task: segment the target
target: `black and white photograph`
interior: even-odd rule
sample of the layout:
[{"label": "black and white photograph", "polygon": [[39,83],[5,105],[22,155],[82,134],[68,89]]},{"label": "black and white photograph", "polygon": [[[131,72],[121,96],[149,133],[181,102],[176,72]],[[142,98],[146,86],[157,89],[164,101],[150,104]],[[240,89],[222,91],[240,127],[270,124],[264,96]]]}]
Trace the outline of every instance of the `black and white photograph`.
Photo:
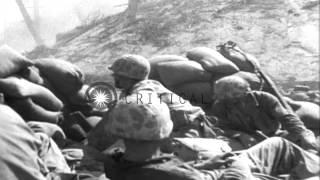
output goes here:
[{"label": "black and white photograph", "polygon": [[320,180],[320,53],[319,43],[320,2],[316,0],[0,0],[0,180]]}]

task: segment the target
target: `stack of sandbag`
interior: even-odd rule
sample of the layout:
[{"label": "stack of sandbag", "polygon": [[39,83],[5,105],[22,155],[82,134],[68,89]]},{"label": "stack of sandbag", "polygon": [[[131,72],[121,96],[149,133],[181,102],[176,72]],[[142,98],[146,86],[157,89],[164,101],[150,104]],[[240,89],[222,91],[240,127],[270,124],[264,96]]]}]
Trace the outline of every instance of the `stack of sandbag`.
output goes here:
[{"label": "stack of sandbag", "polygon": [[41,121],[53,123],[57,123],[60,119],[62,114],[61,111],[63,107],[63,103],[48,89],[40,85],[31,82],[21,77],[12,75],[8,77],[0,79],[0,91],[3,92],[6,98],[6,102],[26,120],[29,121]]},{"label": "stack of sandbag", "polygon": [[245,72],[246,71],[241,71],[231,75],[229,76],[235,76],[240,77],[245,80],[249,83],[252,90],[259,90],[267,92],[271,92],[271,91],[270,87],[266,84],[264,80],[255,73]]},{"label": "stack of sandbag", "polygon": [[311,90],[309,86],[301,85],[296,85],[293,89],[289,91],[288,96],[292,99],[298,101],[305,101],[312,102],[318,104],[320,104],[320,92],[315,90]]},{"label": "stack of sandbag", "polygon": [[240,70],[230,61],[225,58],[218,52],[212,49],[204,47],[198,47],[192,49],[187,52],[187,59],[183,57],[174,55],[163,55],[154,57],[150,59],[151,68],[150,79],[158,80],[163,83],[166,87],[174,92],[179,95],[188,100],[192,103],[201,104],[207,104],[211,103],[212,99],[213,93],[212,85],[214,80],[227,75],[234,74]]},{"label": "stack of sandbag", "polygon": [[157,55],[159,56],[155,56],[149,59],[150,64],[151,68],[150,75],[149,73],[149,78],[152,79],[156,80],[161,81],[159,73],[157,69],[157,67],[159,63],[175,61],[188,61],[188,59],[184,57],[176,55]]},{"label": "stack of sandbag", "polygon": [[[255,67],[260,67],[259,63],[255,57],[249,54],[244,52],[237,46],[230,46],[227,42],[223,45],[219,46],[218,51],[209,48],[203,47],[198,47],[191,50],[187,52],[187,58],[191,60],[199,62],[205,70],[211,73],[212,77],[213,84],[217,80],[223,77],[228,76],[237,76],[242,78],[248,82],[253,90],[260,90],[268,92],[273,92],[270,88],[264,81],[264,80],[255,73]],[[213,93],[215,93],[211,91],[211,98]],[[198,88],[206,88],[200,86]],[[199,84],[194,84],[195,87]],[[253,63],[252,65],[249,61]]]},{"label": "stack of sandbag", "polygon": [[195,61],[202,65],[202,66],[206,71],[210,72],[213,76],[217,77],[218,76],[224,76],[233,74],[239,71],[239,68],[232,62],[224,57],[218,52],[216,50],[205,47],[197,47],[188,51],[186,55],[189,60]]},{"label": "stack of sandbag", "polygon": [[0,78],[3,78],[19,72],[20,71],[25,68],[33,65],[32,61],[31,61],[10,47],[6,45],[4,45],[0,47]]},{"label": "stack of sandbag", "polygon": [[205,47],[197,47],[187,51],[186,56],[190,61],[199,64],[204,71],[211,78],[204,78],[200,77],[199,80],[194,81],[185,83],[175,87],[173,91],[178,92],[181,94],[183,93],[187,94],[188,99],[192,102],[194,102],[194,98],[198,103],[204,105],[212,102],[213,92],[213,84],[215,80],[221,77],[233,74],[239,72],[239,70],[237,66],[227,59],[225,58],[218,52],[216,50]]},{"label": "stack of sandbag", "polygon": [[40,70],[41,76],[45,77],[52,84],[53,88],[63,95],[68,96],[78,92],[82,87],[84,82],[84,76],[81,70],[75,65],[71,64],[71,63],[64,60],[51,58],[47,58],[45,59],[41,59],[35,60],[35,66]]},{"label": "stack of sandbag", "polygon": [[42,77],[48,81],[51,87],[50,88],[63,102],[65,106],[63,110],[64,114],[64,121],[60,124],[62,128],[65,132],[68,137],[74,140],[79,141],[83,140],[86,136],[86,133],[93,127],[89,126],[83,124],[95,123],[97,119],[99,120],[102,118],[96,117],[92,117],[92,108],[89,104],[89,100],[87,99],[86,92],[89,86],[84,84],[84,75],[82,71],[75,65],[71,63],[61,59],[45,58],[47,59],[41,59],[35,60],[35,65],[39,70]]},{"label": "stack of sandbag", "polygon": [[252,90],[260,90],[268,92],[274,94],[274,92],[270,86],[264,82],[264,81],[261,77],[257,75],[257,72],[260,68],[260,64],[258,60],[251,54],[245,52],[235,43],[231,41],[229,41],[225,43],[218,46],[217,47],[217,51],[223,55],[226,58],[232,62],[238,67],[240,71],[238,75],[240,77],[248,81],[251,86]]},{"label": "stack of sandbag", "polygon": [[[80,112],[88,112],[87,116],[91,116],[90,115],[92,109],[89,105],[86,93],[88,86],[83,84],[84,78],[83,74],[78,67],[66,61],[57,59],[40,59],[32,62],[11,48],[6,46],[0,48],[0,93],[4,94],[5,102],[21,115],[27,121],[39,121],[51,123],[59,123],[63,130],[73,130],[72,134],[75,140],[79,137],[86,136],[86,133],[102,118],[94,116],[89,117],[82,116]],[[68,138],[72,138],[68,133],[67,134]],[[76,110],[78,116],[74,116]]]},{"label": "stack of sandbag", "polygon": [[47,88],[54,93],[55,93],[55,91],[52,84],[51,84],[47,78],[42,76],[40,71],[37,67],[33,65],[26,68],[19,72],[18,75],[31,82],[45,87]]},{"label": "stack of sandbag", "polygon": [[25,79],[33,83],[41,85],[47,85],[45,84],[49,81],[47,81],[43,78],[40,76],[40,72],[38,68],[34,66],[30,66],[28,67],[23,69],[17,74],[19,75]]},{"label": "stack of sandbag", "polygon": [[196,62],[192,61],[172,61],[174,62],[169,62],[159,63],[157,67],[157,69],[160,75],[161,80],[163,81],[164,85],[168,87],[172,87],[183,84],[195,82],[206,82],[211,80],[211,74],[204,70],[200,64]]},{"label": "stack of sandbag", "polygon": [[204,99],[210,99],[211,93],[211,81],[212,75],[208,72],[198,63],[194,61],[190,61],[183,57],[171,55],[165,55],[161,56],[157,56],[157,58],[152,58],[151,60],[152,64],[151,71],[157,75],[153,75],[154,79],[158,79],[161,82],[169,89],[186,99],[194,102],[192,103],[200,103]]},{"label": "stack of sandbag", "polygon": [[62,109],[63,105],[62,103],[51,91],[44,87],[33,83],[26,80],[18,76],[11,76],[9,77],[0,79],[0,89],[4,94],[10,96],[8,97],[23,98],[31,98],[33,102],[49,110],[56,111],[58,111]]},{"label": "stack of sandbag", "polygon": [[[85,93],[88,87],[89,86],[84,84],[84,75],[82,71],[81,71],[79,67],[67,61],[61,59],[47,58],[35,60],[35,65],[39,70],[41,77],[46,81],[42,84],[51,90],[58,97],[64,102],[65,106],[64,112],[68,112],[80,111],[85,112],[86,116],[91,110],[91,108],[88,104],[88,100]],[[30,75],[30,79],[37,79]]]},{"label": "stack of sandbag", "polygon": [[[42,121],[54,123],[57,123],[61,117],[61,111],[63,107],[63,103],[48,89],[36,83],[43,83],[41,78],[32,67],[33,62],[29,60],[13,49],[7,46],[2,46],[0,49],[0,91],[5,95],[6,103],[19,113],[25,120],[30,121]],[[32,81],[30,81],[26,78],[19,74],[27,74]]]},{"label": "stack of sandbag", "polygon": [[242,71],[249,72],[253,72],[255,71],[255,67],[260,67],[259,61],[252,55],[247,53],[240,49],[240,47],[235,43],[231,41],[230,41],[218,46],[217,49],[223,56],[232,62]]}]

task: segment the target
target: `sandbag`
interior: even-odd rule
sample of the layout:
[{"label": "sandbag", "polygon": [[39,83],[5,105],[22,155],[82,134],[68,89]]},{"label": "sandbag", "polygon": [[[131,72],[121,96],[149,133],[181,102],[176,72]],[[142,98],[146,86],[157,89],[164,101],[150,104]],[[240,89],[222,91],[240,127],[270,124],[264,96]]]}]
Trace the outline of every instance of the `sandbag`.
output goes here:
[{"label": "sandbag", "polygon": [[89,86],[85,84],[86,85],[83,85],[81,89],[77,92],[76,93],[71,95],[66,98],[68,98],[68,102],[72,105],[85,105],[89,103],[89,101],[86,95],[86,92],[89,87]]},{"label": "sandbag", "polygon": [[296,85],[293,90],[294,91],[302,91],[306,92],[310,91],[310,87],[305,85]]},{"label": "sandbag", "polygon": [[33,65],[32,61],[31,61],[25,57],[15,50],[10,47],[6,45],[4,45],[0,47],[0,78],[6,77],[10,75],[12,75],[29,66]]},{"label": "sandbag", "polygon": [[59,99],[63,102],[65,102],[63,103],[67,102],[67,97],[70,97],[66,95],[64,95],[58,91],[56,89],[52,84],[47,78],[42,76],[43,82],[43,84],[40,84],[44,87],[48,89]]},{"label": "sandbag", "polygon": [[81,89],[82,86],[84,81],[84,76],[81,70],[76,66],[64,60],[58,59],[46,58],[48,59],[40,59],[35,61],[35,66],[40,69],[40,73],[47,78],[54,87],[56,90],[65,95],[69,95],[74,93]]},{"label": "sandbag", "polygon": [[211,83],[207,82],[197,82],[193,83],[188,83],[180,85],[175,86],[169,89],[171,90],[175,93],[184,98],[190,101],[190,103],[209,104],[212,102],[213,91],[212,88]]},{"label": "sandbag", "polygon": [[226,75],[230,75],[239,71],[239,68],[234,64],[232,62],[225,58],[218,52],[212,49],[204,47],[199,47],[191,49],[187,53],[187,58],[193,61],[200,63],[205,70],[210,72],[214,75],[219,75],[223,74]]},{"label": "sandbag", "polygon": [[63,108],[63,104],[51,91],[44,87],[30,82],[24,79],[17,76],[13,76],[9,77],[0,79],[0,91],[7,95],[11,97],[21,98],[30,97],[35,103],[48,110],[55,111],[59,111]]},{"label": "sandbag", "polygon": [[300,91],[294,91],[290,93],[289,96],[291,98],[296,101],[310,101],[310,98],[308,94],[306,93],[308,92]]},{"label": "sandbag", "polygon": [[7,104],[11,107],[22,116],[25,121],[34,121],[47,122],[56,124],[57,123],[61,120],[62,116],[62,112],[58,111],[49,111],[36,104],[29,98],[20,99],[14,98],[9,98],[11,99],[7,99]]},{"label": "sandbag", "polygon": [[261,90],[263,87],[263,80],[259,78],[256,74],[248,72],[241,71],[232,75],[233,76],[237,76],[242,78],[247,81],[250,85],[251,89],[256,90]]},{"label": "sandbag", "polygon": [[199,63],[192,61],[174,61],[172,62],[167,62],[159,63],[157,67],[157,69],[159,73],[161,81],[163,82],[165,86],[169,87],[181,84],[195,82],[203,82],[210,81],[211,77],[211,74],[205,71]]},{"label": "sandbag", "polygon": [[184,161],[192,161],[202,159],[200,158],[210,157],[223,154],[232,151],[231,147],[228,144],[228,143],[222,140],[205,138],[174,138],[173,141],[173,151],[178,157]]},{"label": "sandbag", "polygon": [[241,71],[232,75],[233,76],[237,76],[242,78],[248,82],[249,83],[252,90],[261,90],[267,92],[272,92],[270,87],[265,83],[264,82],[262,79],[257,76],[257,74],[248,72]]},{"label": "sandbag", "polygon": [[44,85],[45,81],[40,75],[39,69],[34,66],[29,66],[31,67],[28,67],[22,70],[18,75],[31,82],[36,84],[43,85]]},{"label": "sandbag", "polygon": [[252,62],[256,67],[260,67],[259,61],[252,55],[244,52],[240,49],[241,48],[234,43],[233,45],[229,44],[234,42],[228,42],[226,43],[218,46],[217,49],[224,57],[231,61],[242,71],[250,72],[254,72],[255,70],[252,65],[248,62],[248,60]]},{"label": "sandbag", "polygon": [[320,129],[320,106],[314,103],[303,101],[295,101],[288,98],[286,100],[298,116],[304,123],[307,128],[312,129]]},{"label": "sandbag", "polygon": [[184,57],[176,55],[160,55],[152,57],[149,60],[151,66],[151,70],[149,76],[150,79],[154,79],[159,81],[160,79],[159,73],[157,72],[156,68],[158,64],[163,62],[180,61],[188,61],[188,59]]}]

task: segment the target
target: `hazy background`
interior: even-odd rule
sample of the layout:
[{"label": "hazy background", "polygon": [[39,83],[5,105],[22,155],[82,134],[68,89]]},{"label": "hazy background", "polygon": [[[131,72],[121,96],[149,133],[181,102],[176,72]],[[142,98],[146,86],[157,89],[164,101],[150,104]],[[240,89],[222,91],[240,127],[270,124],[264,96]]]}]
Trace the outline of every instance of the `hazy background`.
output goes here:
[{"label": "hazy background", "polygon": [[[280,80],[295,79],[299,81],[319,81],[319,0],[270,0],[266,1],[258,0],[141,0],[136,12],[135,19],[131,20],[129,13],[117,13],[127,9],[127,0],[22,0],[33,19],[34,17],[34,3],[39,2],[40,30],[41,37],[50,48],[39,48],[27,54],[30,59],[49,57],[61,58],[74,63],[84,70],[86,74],[96,74],[105,71],[105,67],[118,57],[126,53],[140,54],[148,58],[156,55],[169,54],[184,55],[187,50],[199,46],[214,48],[219,44],[231,40],[237,42],[245,51],[254,55],[260,62],[263,69],[275,79]],[[0,0],[0,45],[6,43],[12,47],[21,51],[29,51],[33,49],[35,44],[24,22],[15,0]],[[113,15],[106,18],[102,18],[108,15]],[[59,42],[55,43],[56,36]],[[100,73],[99,77],[104,78]],[[107,73],[105,77],[110,77]]]},{"label": "hazy background", "polygon": [[[46,45],[53,45],[55,42],[55,35],[60,32],[65,32],[74,28],[75,27],[87,22],[89,20],[96,17],[106,16],[112,14],[122,11],[127,7],[127,0],[38,0],[40,20],[39,22],[40,34]],[[7,44],[19,50],[32,50],[35,44],[29,32],[18,7],[15,0],[0,0],[0,45]],[[34,19],[34,5],[36,0],[23,0],[24,4],[27,9],[30,16]]]}]

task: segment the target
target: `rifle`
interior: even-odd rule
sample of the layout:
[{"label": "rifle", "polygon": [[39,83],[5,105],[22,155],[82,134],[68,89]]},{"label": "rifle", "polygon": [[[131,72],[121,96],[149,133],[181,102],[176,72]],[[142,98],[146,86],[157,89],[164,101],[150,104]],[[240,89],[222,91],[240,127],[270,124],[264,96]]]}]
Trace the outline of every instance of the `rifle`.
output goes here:
[{"label": "rifle", "polygon": [[232,49],[244,56],[245,60],[251,65],[254,70],[255,73],[264,80],[264,81],[270,88],[272,94],[275,95],[280,102],[283,107],[287,109],[291,114],[293,111],[291,107],[284,99],[282,95],[277,88],[275,84],[271,79],[270,77],[266,75],[267,74],[263,72],[260,67],[256,66],[256,64],[251,61],[247,56],[245,52],[244,52],[238,47],[236,43],[232,41],[229,41],[223,45],[225,48]]}]

